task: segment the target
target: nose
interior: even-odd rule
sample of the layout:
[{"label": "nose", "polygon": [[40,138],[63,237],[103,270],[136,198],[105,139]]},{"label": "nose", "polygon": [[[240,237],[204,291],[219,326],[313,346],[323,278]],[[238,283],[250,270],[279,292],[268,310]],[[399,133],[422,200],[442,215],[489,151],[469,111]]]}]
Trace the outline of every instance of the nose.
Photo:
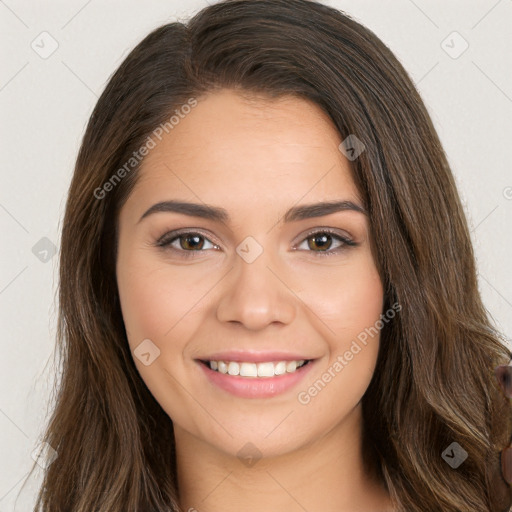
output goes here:
[{"label": "nose", "polygon": [[256,260],[251,263],[246,262],[240,256],[235,259],[235,267],[226,277],[217,307],[217,319],[222,322],[229,322],[239,324],[250,330],[260,330],[273,323],[288,324],[292,322],[296,314],[297,304],[299,300],[287,283],[282,271],[277,270],[278,266],[267,257],[268,252],[264,251]]}]

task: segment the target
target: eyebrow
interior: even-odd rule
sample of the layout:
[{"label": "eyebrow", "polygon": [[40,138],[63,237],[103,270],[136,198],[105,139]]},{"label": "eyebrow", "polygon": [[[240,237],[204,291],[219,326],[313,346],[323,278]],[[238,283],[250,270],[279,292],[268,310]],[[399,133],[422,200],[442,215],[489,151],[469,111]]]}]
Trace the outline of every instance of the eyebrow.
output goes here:
[{"label": "eyebrow", "polygon": [[[210,205],[173,200],[168,200],[157,203],[150,207],[141,217],[138,222],[152,214],[160,212],[172,212],[219,222],[226,223],[230,221],[229,213],[223,208]],[[355,211],[367,215],[367,211],[360,205],[348,200],[335,201],[321,202],[295,206],[289,209],[285,214],[283,218],[284,223],[288,223],[305,219],[319,217],[342,211]]]}]

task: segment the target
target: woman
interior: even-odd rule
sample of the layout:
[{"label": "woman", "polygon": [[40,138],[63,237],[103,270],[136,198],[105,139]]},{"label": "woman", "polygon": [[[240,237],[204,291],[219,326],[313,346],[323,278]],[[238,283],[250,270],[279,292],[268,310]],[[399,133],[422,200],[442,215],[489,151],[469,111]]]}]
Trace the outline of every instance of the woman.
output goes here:
[{"label": "woman", "polygon": [[206,7],[187,24],[173,23],[153,31],[134,49],[111,78],[92,115],[80,149],[66,207],[61,244],[59,344],[64,363],[57,403],[44,439],[59,455],[47,469],[36,509],[47,511],[212,511],[216,510],[437,511],[504,511],[510,509],[511,492],[501,473],[500,456],[510,437],[510,407],[492,372],[511,357],[481,302],[469,232],[449,166],[429,116],[411,80],[387,47],[370,31],[335,9],[305,0],[233,0]]}]

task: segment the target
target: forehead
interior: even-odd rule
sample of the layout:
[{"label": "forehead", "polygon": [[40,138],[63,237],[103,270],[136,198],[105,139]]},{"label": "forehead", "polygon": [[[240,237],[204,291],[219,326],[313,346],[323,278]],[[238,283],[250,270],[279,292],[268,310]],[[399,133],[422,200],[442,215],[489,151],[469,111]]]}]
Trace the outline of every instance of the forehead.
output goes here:
[{"label": "forehead", "polygon": [[341,138],[330,118],[313,102],[294,96],[272,99],[262,96],[247,96],[233,90],[221,90],[198,99],[198,104],[175,125],[149,153],[142,162],[137,183],[132,193],[138,200],[145,202],[169,199],[169,195],[197,197],[206,202],[246,207],[256,200],[259,205],[292,204],[304,199],[304,203],[316,199],[334,199],[340,197],[344,199],[358,201],[359,195],[352,178],[349,162],[338,149]]}]

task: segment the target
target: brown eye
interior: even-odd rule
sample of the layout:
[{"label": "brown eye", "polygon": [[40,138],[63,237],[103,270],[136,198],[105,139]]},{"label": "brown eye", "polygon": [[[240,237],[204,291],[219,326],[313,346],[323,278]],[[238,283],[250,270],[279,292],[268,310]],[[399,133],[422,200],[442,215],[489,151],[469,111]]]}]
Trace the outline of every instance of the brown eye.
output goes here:
[{"label": "brown eye", "polygon": [[203,248],[204,244],[204,239],[201,235],[195,234],[189,234],[185,235],[181,235],[176,239],[179,239],[181,248],[185,250],[199,250]]},{"label": "brown eye", "polygon": [[317,231],[309,233],[300,245],[307,244],[306,252],[311,252],[316,253],[315,255],[320,256],[335,255],[342,251],[347,249],[351,246],[357,246],[358,244],[345,236],[338,234],[336,234],[328,230],[317,230]]},{"label": "brown eye", "polygon": [[171,232],[166,234],[156,241],[155,245],[162,248],[184,256],[190,256],[194,253],[204,252],[208,249],[218,249],[219,247],[211,242],[209,239],[200,233],[196,232],[183,232],[181,233]]},{"label": "brown eye", "polygon": [[314,235],[309,237],[308,238],[308,247],[313,250],[319,249],[323,251],[329,249],[332,244],[332,236],[327,233],[318,233]]}]

